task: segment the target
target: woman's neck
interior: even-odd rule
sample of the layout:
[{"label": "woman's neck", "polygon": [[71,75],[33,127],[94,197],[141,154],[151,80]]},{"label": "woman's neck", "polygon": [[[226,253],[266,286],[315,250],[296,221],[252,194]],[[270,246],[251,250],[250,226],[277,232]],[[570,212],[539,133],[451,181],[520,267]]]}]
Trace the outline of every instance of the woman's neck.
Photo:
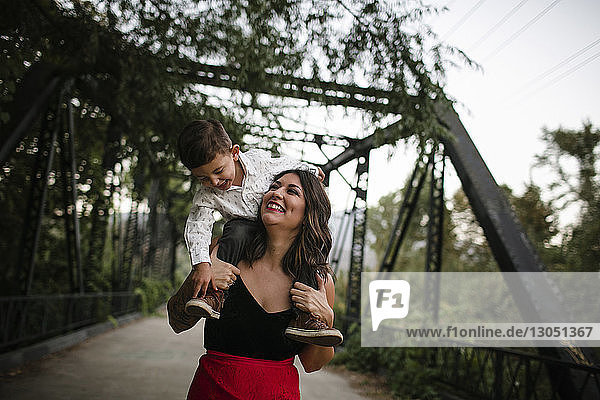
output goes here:
[{"label": "woman's neck", "polygon": [[264,265],[274,269],[281,268],[283,258],[290,247],[297,233],[286,234],[281,232],[273,233],[267,232],[267,244],[264,256],[262,258]]}]

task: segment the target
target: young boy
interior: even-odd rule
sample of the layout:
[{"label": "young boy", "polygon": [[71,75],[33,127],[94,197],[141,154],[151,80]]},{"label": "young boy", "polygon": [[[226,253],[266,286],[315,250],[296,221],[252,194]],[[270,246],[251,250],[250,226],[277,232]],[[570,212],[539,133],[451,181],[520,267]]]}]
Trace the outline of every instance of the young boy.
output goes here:
[{"label": "young boy", "polygon": [[[290,169],[301,169],[311,171],[322,180],[324,176],[320,168],[283,157],[272,158],[268,152],[256,149],[242,153],[237,145],[233,145],[221,123],[215,120],[200,120],[191,122],[182,131],[178,139],[178,147],[181,161],[203,185],[194,196],[192,207],[186,223],[185,238],[192,264],[191,282],[194,286],[193,297],[185,306],[186,312],[196,317],[219,318],[225,292],[219,290],[215,291],[214,281],[211,286],[211,257],[209,249],[214,221],[213,211],[218,211],[227,220],[218,243],[217,259],[213,259],[214,263],[226,262],[231,271],[240,274],[234,266],[240,261],[244,247],[253,236],[257,227],[255,222],[263,194],[267,191],[273,178],[277,173]],[[295,340],[318,345],[328,346],[340,344],[343,336],[337,329],[312,329],[317,326],[308,314],[298,310],[301,315],[286,328],[286,335]],[[236,277],[230,273],[229,286]]]}]

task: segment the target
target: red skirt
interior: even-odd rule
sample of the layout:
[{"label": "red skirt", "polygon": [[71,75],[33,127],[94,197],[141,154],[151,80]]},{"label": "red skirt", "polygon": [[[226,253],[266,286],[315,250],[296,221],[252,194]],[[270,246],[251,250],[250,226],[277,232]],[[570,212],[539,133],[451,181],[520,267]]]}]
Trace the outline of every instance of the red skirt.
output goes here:
[{"label": "red skirt", "polygon": [[191,400],[209,399],[214,400],[248,400],[252,399],[263,400],[271,399],[284,400],[300,400],[298,371],[293,364],[293,358],[281,361],[264,360],[231,355],[209,350],[200,358],[199,365],[192,382],[186,399]]}]

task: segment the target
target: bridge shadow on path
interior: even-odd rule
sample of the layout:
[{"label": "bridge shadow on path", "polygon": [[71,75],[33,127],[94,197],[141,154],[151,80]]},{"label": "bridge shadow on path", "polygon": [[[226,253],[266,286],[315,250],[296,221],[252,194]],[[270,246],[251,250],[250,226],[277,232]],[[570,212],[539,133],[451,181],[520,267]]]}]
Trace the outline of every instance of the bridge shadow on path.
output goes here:
[{"label": "bridge shadow on path", "polygon": [[[202,323],[188,331],[177,335],[172,332],[165,317],[147,317],[103,334],[71,348],[27,365],[15,374],[0,377],[0,399],[22,400],[29,399],[61,400],[70,399],[122,399],[169,400],[185,399],[188,388],[198,363],[198,359],[204,352]],[[321,371],[310,374],[304,373],[300,363],[295,362],[300,373],[302,400],[331,399],[357,400],[366,399],[353,391],[345,377],[329,371]]]}]

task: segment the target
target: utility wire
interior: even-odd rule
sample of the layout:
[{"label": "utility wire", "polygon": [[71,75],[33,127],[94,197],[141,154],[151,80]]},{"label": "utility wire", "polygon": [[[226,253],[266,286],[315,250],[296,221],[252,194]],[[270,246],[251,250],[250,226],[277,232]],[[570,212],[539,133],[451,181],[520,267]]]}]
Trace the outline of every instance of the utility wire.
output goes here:
[{"label": "utility wire", "polygon": [[599,51],[580,63],[565,72],[543,86],[532,92],[530,95],[532,95],[560,81],[575,72],[596,59],[600,56],[600,51]]},{"label": "utility wire", "polygon": [[484,61],[488,60],[497,54],[503,49],[507,46],[536,22],[540,19],[559,3],[562,0],[556,0],[547,7],[539,13],[522,27],[493,51],[485,57]]},{"label": "utility wire", "polygon": [[448,8],[457,0],[451,0],[447,2],[444,6],[444,8]]},{"label": "utility wire", "polygon": [[471,51],[475,49],[480,46],[482,42],[486,39],[501,26],[512,16],[529,0],[523,0],[515,6],[497,23],[491,28],[476,42],[472,45],[470,49]]},{"label": "utility wire", "polygon": [[564,59],[546,71],[524,84],[521,88],[517,93],[521,92],[530,87],[534,84],[540,81],[571,61],[576,58],[583,54],[600,43],[600,37],[598,39]]},{"label": "utility wire", "polygon": [[450,28],[448,32],[444,35],[445,40],[450,36],[463,25],[470,16],[487,0],[481,0],[475,4],[455,25]]}]

